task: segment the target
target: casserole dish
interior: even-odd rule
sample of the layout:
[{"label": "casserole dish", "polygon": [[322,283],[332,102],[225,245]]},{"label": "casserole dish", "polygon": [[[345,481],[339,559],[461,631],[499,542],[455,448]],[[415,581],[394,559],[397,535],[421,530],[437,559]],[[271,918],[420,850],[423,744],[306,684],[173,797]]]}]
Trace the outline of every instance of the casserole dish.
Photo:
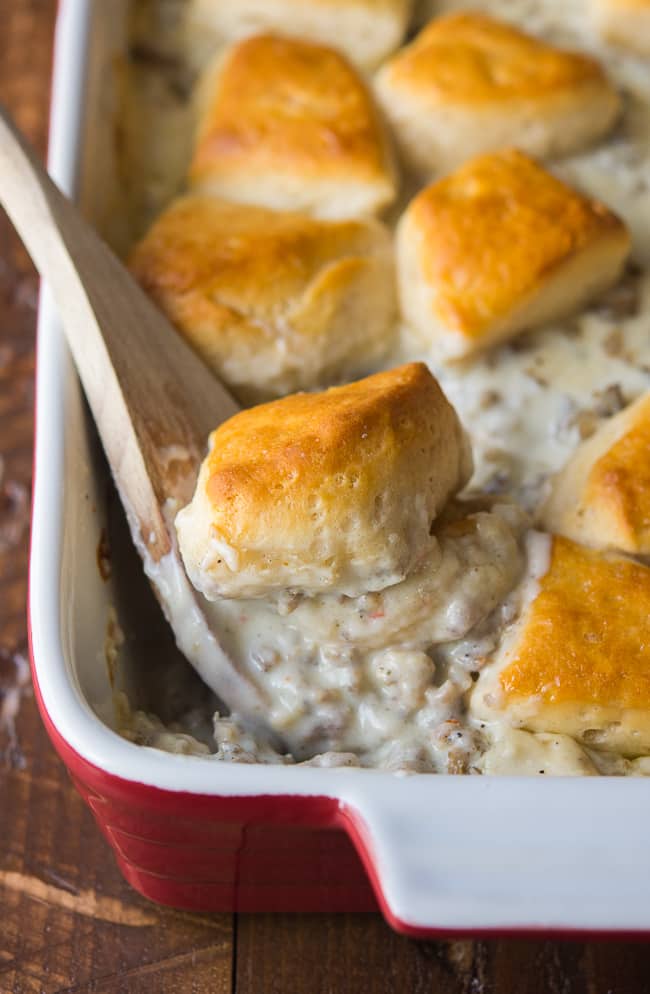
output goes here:
[{"label": "casserole dish", "polygon": [[[126,878],[147,898],[192,910],[368,911],[379,906],[392,926],[412,936],[508,933],[644,933],[650,930],[650,904],[643,883],[650,866],[645,827],[650,804],[643,778],[545,778],[402,776],[378,771],[211,763],[199,756],[173,755],[129,743],[117,734],[113,703],[114,683],[138,699],[141,671],[158,667],[173,650],[126,535],[49,296],[43,292],[39,326],[35,471],[29,612],[33,674],[40,711],[51,738],[108,841]],[[113,173],[114,71],[126,43],[126,1],[105,5],[96,0],[61,0],[57,33],[49,168],[61,186],[78,197],[85,213],[106,233],[117,189]],[[113,672],[114,645],[124,638],[123,672]],[[111,568],[98,553],[110,535]]]}]

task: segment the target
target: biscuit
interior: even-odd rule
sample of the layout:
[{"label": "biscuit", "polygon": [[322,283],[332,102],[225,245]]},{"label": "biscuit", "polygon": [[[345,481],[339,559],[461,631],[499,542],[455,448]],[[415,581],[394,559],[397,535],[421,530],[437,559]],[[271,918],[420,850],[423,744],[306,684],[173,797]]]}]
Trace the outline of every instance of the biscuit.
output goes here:
[{"label": "biscuit", "polygon": [[397,183],[387,136],[365,84],[345,58],[334,49],[287,37],[259,35],[236,44],[210,69],[199,86],[196,99],[199,125],[188,177],[190,189],[244,203],[258,204],[279,210],[306,210],[326,219],[372,214],[394,200]]},{"label": "biscuit", "polygon": [[560,537],[552,537],[549,568],[539,583],[539,590],[506,635],[493,660],[483,670],[471,694],[470,709],[473,716],[486,721],[496,718],[530,731],[564,733],[591,747],[635,757],[650,752],[650,640],[647,633],[650,614],[650,569],[622,556],[601,554]]},{"label": "biscuit", "polygon": [[450,176],[431,185],[415,197],[400,220],[397,232],[398,285],[404,317],[443,361],[464,358],[521,331],[561,317],[582,306],[617,279],[629,250],[630,238],[622,221],[603,205],[572,190],[518,150],[507,150],[475,158]]},{"label": "biscuit", "polygon": [[591,760],[575,740],[565,735],[546,733],[531,733],[521,730],[499,726],[493,741],[476,764],[483,774],[507,776],[519,775],[590,776],[598,775],[598,771]]},{"label": "biscuit", "polygon": [[287,590],[311,594],[328,591],[351,596],[382,589],[403,579],[435,541],[430,535],[431,523],[450,496],[465,484],[472,470],[468,445],[458,417],[425,365],[413,363],[317,394],[299,394],[236,414],[213,433],[192,502],[177,515],[176,523],[181,551],[190,580],[210,599],[222,597],[260,597]]},{"label": "biscuit", "polygon": [[541,510],[540,519],[544,527],[588,546],[603,549],[617,549],[627,553],[645,555],[650,554],[650,393],[646,395],[609,420],[590,438],[579,445],[562,471],[553,479],[551,493]]},{"label": "biscuit", "polygon": [[354,63],[366,69],[374,68],[401,43],[407,28],[413,0],[230,0],[189,0],[186,17],[187,48],[194,64],[205,63],[220,46],[256,33],[269,31],[278,32],[337,47]]},{"label": "biscuit", "polygon": [[180,332],[244,404],[327,383],[368,370],[391,344],[396,306],[391,240],[387,230],[378,220],[325,222],[297,213],[282,213],[199,196],[177,198],[163,213],[133,251],[130,261],[132,272]]},{"label": "biscuit", "polygon": [[527,153],[544,158],[572,153],[589,145],[608,131],[620,112],[620,99],[597,61],[587,55],[561,50],[526,34],[511,25],[478,12],[460,12],[434,19],[412,42],[381,69],[376,80],[376,91],[398,139],[405,160],[416,172],[429,176],[451,170],[472,156],[514,144]]},{"label": "biscuit", "polygon": [[594,18],[597,30],[606,40],[629,49],[641,55],[650,55],[650,0],[591,0]]}]

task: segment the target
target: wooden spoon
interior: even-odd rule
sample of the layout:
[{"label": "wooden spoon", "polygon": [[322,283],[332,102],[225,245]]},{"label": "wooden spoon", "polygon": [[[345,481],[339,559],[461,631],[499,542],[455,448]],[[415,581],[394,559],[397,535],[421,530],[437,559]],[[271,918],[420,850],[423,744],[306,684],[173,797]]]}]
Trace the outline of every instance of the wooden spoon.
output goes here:
[{"label": "wooden spoon", "polygon": [[200,601],[188,580],[177,548],[172,518],[173,510],[189,502],[209,432],[239,409],[233,399],[151,302],[124,267],[72,204],[56,187],[5,112],[0,107],[0,200],[40,273],[52,288],[70,346],[130,527],[133,540],[181,649],[204,680],[231,710],[254,721],[259,728],[269,707],[262,693],[222,650],[201,609]]}]

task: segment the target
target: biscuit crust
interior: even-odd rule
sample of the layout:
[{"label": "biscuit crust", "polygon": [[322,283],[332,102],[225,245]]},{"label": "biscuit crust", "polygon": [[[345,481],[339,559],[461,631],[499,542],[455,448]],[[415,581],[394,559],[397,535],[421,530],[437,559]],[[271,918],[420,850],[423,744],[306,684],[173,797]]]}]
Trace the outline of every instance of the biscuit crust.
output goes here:
[{"label": "biscuit crust", "polygon": [[512,149],[475,158],[450,176],[427,187],[411,203],[399,223],[397,235],[398,273],[401,302],[406,318],[437,351],[441,359],[460,359],[526,329],[571,312],[617,279],[629,250],[629,237],[623,222],[600,202],[588,198],[571,189],[518,150]]},{"label": "biscuit crust", "polygon": [[583,54],[559,49],[521,31],[507,23],[478,12],[459,12],[433,19],[410,44],[385,65],[377,76],[377,90],[381,101],[400,139],[406,158],[416,170],[429,174],[452,169],[473,155],[512,144],[533,155],[545,157],[567,154],[591,143],[609,129],[620,111],[620,100],[597,60]]},{"label": "biscuit crust", "polygon": [[471,456],[456,414],[425,365],[414,363],[318,394],[299,394],[239,413],[214,431],[191,504],[176,517],[181,551],[192,583],[208,597],[258,597],[289,589],[305,593],[336,592],[350,596],[381,589],[401,580],[436,541],[430,534],[431,523],[451,495],[463,487],[471,472]]},{"label": "biscuit crust", "polygon": [[606,423],[589,439],[579,446],[565,467],[553,480],[551,493],[540,513],[542,525],[593,548],[614,549],[638,555],[650,555],[650,394],[646,394]]},{"label": "biscuit crust", "polygon": [[219,46],[264,31],[280,32],[339,48],[355,64],[365,69],[373,69],[400,44],[408,26],[413,0],[233,0],[226,2],[211,0],[189,0],[186,21],[189,47],[193,60],[200,65]]},{"label": "biscuit crust", "polygon": [[621,556],[603,555],[560,537],[553,537],[549,570],[540,580],[539,591],[498,651],[495,659],[483,671],[472,693],[471,710],[475,716],[487,720],[498,716],[514,726],[534,731],[565,733],[589,745],[633,757],[650,751],[650,642],[648,638],[648,619],[650,615],[650,568]]},{"label": "biscuit crust", "polygon": [[131,254],[130,265],[135,276],[192,346],[245,404],[322,384],[365,370],[385,352],[391,341],[396,304],[391,243],[387,229],[378,221],[325,222],[294,212],[282,213],[201,196],[185,196],[171,203]]},{"label": "biscuit crust", "polygon": [[395,197],[396,177],[387,136],[366,85],[348,62],[337,50],[298,39],[266,34],[254,36],[233,46],[214,66],[200,85],[198,101],[200,119],[194,152],[189,171],[189,184],[195,191],[206,192],[241,202],[259,204],[276,209],[307,209],[322,217],[347,217],[377,212]]},{"label": "biscuit crust", "polygon": [[592,0],[593,13],[599,31],[605,39],[641,55],[650,55],[650,0]]}]

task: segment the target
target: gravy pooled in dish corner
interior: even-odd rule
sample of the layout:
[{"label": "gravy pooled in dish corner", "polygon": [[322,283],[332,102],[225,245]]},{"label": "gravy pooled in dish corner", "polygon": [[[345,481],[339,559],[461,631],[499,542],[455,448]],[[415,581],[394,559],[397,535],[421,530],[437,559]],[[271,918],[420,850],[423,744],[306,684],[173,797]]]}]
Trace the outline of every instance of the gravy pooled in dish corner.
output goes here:
[{"label": "gravy pooled in dish corner", "polygon": [[[646,565],[650,528],[650,53],[643,11],[637,33],[617,30],[602,0],[489,0],[478,15],[456,0],[436,4],[428,25],[406,31],[405,0],[385,4],[391,25],[373,78],[360,48],[358,61],[335,51],[321,15],[311,18],[303,0],[301,39],[259,12],[254,33],[246,23],[246,0],[226,19],[218,0],[149,0],[134,4],[133,41],[124,114],[133,271],[185,338],[245,402],[270,401],[241,412],[213,432],[191,503],[175,515],[186,572],[223,647],[265,697],[268,722],[287,747],[283,755],[255,737],[240,715],[215,714],[210,742],[193,737],[193,716],[170,727],[118,696],[122,734],[140,744],[230,761],[373,767],[402,772],[561,775],[650,774],[650,568]],[[382,220],[370,217],[395,193],[396,201]],[[247,95],[233,116],[233,93],[243,85]],[[393,192],[375,195],[379,178]]]}]

